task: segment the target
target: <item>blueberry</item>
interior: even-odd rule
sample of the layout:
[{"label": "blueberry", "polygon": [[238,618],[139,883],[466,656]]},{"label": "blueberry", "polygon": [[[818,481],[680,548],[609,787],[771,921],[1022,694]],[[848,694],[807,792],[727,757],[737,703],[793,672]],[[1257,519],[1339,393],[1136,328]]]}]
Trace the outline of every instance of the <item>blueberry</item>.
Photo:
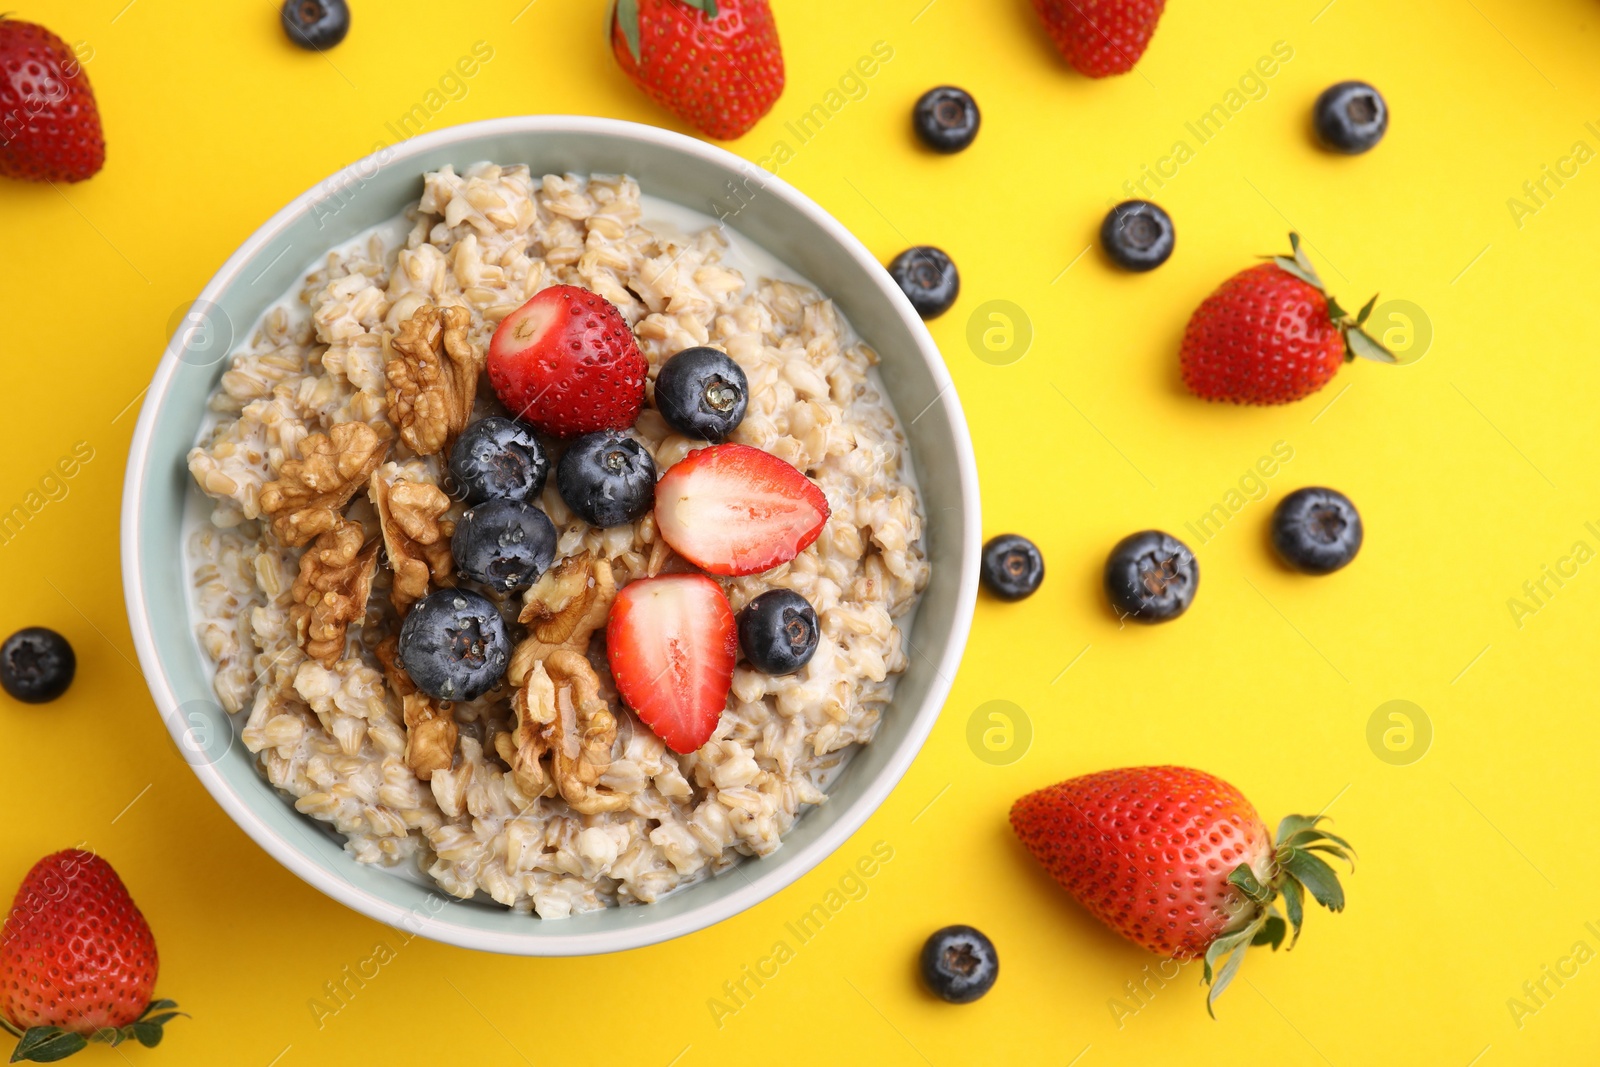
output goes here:
[{"label": "blueberry", "polygon": [[1389,117],[1386,102],[1380,93],[1369,84],[1358,81],[1345,81],[1332,86],[1320,95],[1314,107],[1314,124],[1318,139],[1325,148],[1347,154],[1361,154],[1373,148],[1385,135]]},{"label": "blueberry", "polygon": [[1271,530],[1274,547],[1285,563],[1296,570],[1313,575],[1325,575],[1341,569],[1354,559],[1363,544],[1363,525],[1355,506],[1346,496],[1334,490],[1309,486],[1290,493],[1279,504],[1273,514]]},{"label": "blueberry", "polygon": [[68,640],[55,631],[41,627],[29,627],[14,633],[0,645],[0,686],[15,699],[29,703],[43,703],[55,700],[67,690],[74,678],[76,664],[75,655]]},{"label": "blueberry", "polygon": [[717,443],[724,442],[743,419],[747,408],[749,387],[745,373],[735,361],[721,351],[707,347],[694,347],[676,353],[663,364],[655,384],[655,406],[669,425],[681,434]]},{"label": "blueberry", "polygon": [[553,524],[543,511],[528,503],[511,500],[489,500],[466,511],[456,526],[451,541],[452,554],[458,571],[467,578],[482,583],[498,593],[507,593],[528,587],[551,565],[555,556],[557,533]]},{"label": "blueberry", "polygon": [[499,683],[509,663],[510,646],[505,623],[492,601],[471,590],[446,588],[432,593],[416,603],[406,617],[398,641],[399,660],[412,682],[423,692],[440,700],[463,701],[479,697]]},{"label": "blueberry", "polygon": [[618,526],[636,521],[652,508],[654,500],[656,468],[650,453],[634,439],[614,431],[602,431],[581,437],[570,446],[559,462],[557,470],[557,486],[562,499],[572,511],[591,525],[602,527]]},{"label": "blueberry", "polygon": [[998,957],[993,943],[981,932],[970,926],[954,925],[937,930],[924,944],[921,955],[921,970],[924,981],[932,993],[949,1003],[964,1004],[977,1000],[992,988],[998,976]]},{"label": "blueberry", "polygon": [[1193,601],[1199,578],[1198,564],[1191,550],[1179,540],[1161,531],[1149,530],[1127,536],[1114,547],[1106,563],[1104,581],[1109,600],[1120,616],[1144,623],[1168,622],[1183,614]]},{"label": "blueberry", "polygon": [[917,246],[902,252],[889,265],[889,272],[921,317],[925,319],[937,318],[951,307],[959,295],[960,281],[956,267],[947,254],[933,246]]},{"label": "blueberry", "polygon": [[1153,270],[1167,261],[1173,253],[1175,244],[1175,230],[1170,216],[1156,204],[1140,200],[1130,200],[1116,206],[1108,213],[1101,227],[1100,239],[1107,254],[1117,265],[1129,271],[1142,272]]},{"label": "blueberry", "polygon": [[1028,597],[1040,587],[1044,577],[1044,564],[1041,553],[1033,543],[1020,535],[1004,534],[992,538],[983,546],[980,575],[983,583],[993,595],[1007,601],[1016,601]]},{"label": "blueberry", "polygon": [[542,491],[547,479],[549,461],[532,428],[516,420],[502,417],[488,417],[468,425],[455,444],[449,456],[449,468],[454,480],[457,494],[471,505],[495,499],[534,502]]},{"label": "blueberry", "polygon": [[930,90],[917,101],[913,111],[913,125],[917,134],[928,147],[938,152],[949,154],[961,151],[971,144],[977,135],[981,118],[978,107],[970,94],[958,87],[942,86]]},{"label": "blueberry", "polygon": [[788,589],[774,589],[760,595],[748,603],[737,617],[738,641],[747,661],[758,670],[769,675],[782,675],[798,671],[810,661],[818,646],[820,627],[816,612],[804,597]]},{"label": "blueberry", "polygon": [[350,28],[350,14],[345,0],[285,0],[281,9],[281,20],[286,33],[293,43],[308,50],[323,51],[333,48],[343,41]]}]

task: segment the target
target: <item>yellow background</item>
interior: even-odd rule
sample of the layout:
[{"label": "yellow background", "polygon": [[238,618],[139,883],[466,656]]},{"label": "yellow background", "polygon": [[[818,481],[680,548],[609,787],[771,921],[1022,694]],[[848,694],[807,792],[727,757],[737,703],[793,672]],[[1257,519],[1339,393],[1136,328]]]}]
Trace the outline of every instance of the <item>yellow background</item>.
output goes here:
[{"label": "yellow background", "polygon": [[[900,788],[845,848],[777,898],[699,935],[619,956],[565,961],[498,958],[400,937],[324,898],[276,865],[220,813],[167,741],[134,662],[116,561],[122,467],[140,396],[178,311],[252,230],[292,197],[373,146],[480,39],[495,56],[428,127],[532,111],[593,113],[672,125],[613,68],[593,0],[511,0],[466,4],[357,0],[353,35],[326,59],[288,46],[269,1],[26,0],[17,12],[83,44],[111,146],[106,171],[78,187],[0,185],[4,393],[0,510],[19,502],[81,440],[95,457],[1,552],[0,632],[42,623],[68,634],[80,654],[79,681],[53,706],[0,703],[5,824],[0,883],[11,887],[43,853],[83,841],[113,860],[153,924],[164,960],[160,991],[190,1011],[158,1052],[121,1049],[125,1061],[177,1064],[460,1063],[1041,1063],[1537,1064],[1592,1061],[1600,1028],[1600,963],[1590,962],[1517,1025],[1506,1002],[1582,940],[1600,950],[1600,858],[1593,841],[1600,564],[1589,563],[1518,625],[1506,603],[1597,528],[1595,249],[1600,246],[1600,164],[1590,163],[1519,225],[1506,203],[1581,140],[1600,149],[1599,8],[1590,0],[1175,0],[1137,73],[1092,83],[1057,61],[1023,0],[776,0],[790,80],[772,116],[732,149],[759,161],[780,137],[798,149],[781,171],[887,259],[911,242],[944,246],[964,275],[962,300],[932,327],[960,389],[978,451],[987,534],[1018,530],[1040,543],[1050,568],[1042,592],[1017,606],[984,599],[946,714]],[[1296,951],[1252,957],[1212,1023],[1192,969],[1119,1020],[1110,1002],[1156,961],[1096,926],[1034,869],[1005,826],[1011,799],[1051,781],[1107,767],[1164,760],[1202,766],[1236,783],[1269,819],[1325,807],[1362,853],[1342,916],[1314,910]],[[1206,406],[1180,391],[1175,352],[1188,312],[1225,276],[1282,247],[1292,222],[1347,307],[1378,291],[1425,308],[1436,337],[1424,360],[1397,370],[1361,363],[1307,402],[1268,411]],[[1165,627],[1120,630],[1097,590],[1105,550],[1126,532],[1161,526],[1195,543],[1205,574],[1192,612]],[[1307,483],[1344,489],[1363,510],[1368,543],[1352,568],[1320,581],[1288,574],[1269,556],[1264,533],[1274,501]],[[1198,151],[1156,197],[1177,219],[1178,254],[1151,276],[1117,274],[1090,244],[1109,201],[1182,138]],[[998,943],[1003,977],[981,1003],[952,1008],[919,991],[912,962],[925,935],[951,921],[979,925]],[[894,858],[737,1013],[715,1022],[708,1005],[880,840]],[[1355,76],[1380,85],[1395,115],[1387,140],[1367,157],[1335,158],[1310,144],[1307,113],[1322,87]],[[972,90],[985,116],[975,147],[950,159],[917,150],[906,117],[920,91],[947,81]],[[1037,335],[1025,359],[994,366],[968,347],[968,317],[991,298],[1024,308]],[[1368,717],[1392,699],[1414,701],[1433,725],[1432,749],[1411,765],[1386,764],[1367,745]],[[1006,766],[981,761],[967,743],[969,715],[990,700],[1013,701],[1032,724],[1031,748]],[[1295,55],[1208,145],[1185,130],[1281,40]],[[880,40],[895,54],[806,146],[784,131]],[[1295,454],[1208,544],[1186,530],[1280,440]],[[382,943],[395,955],[320,1029],[309,1002]]]}]

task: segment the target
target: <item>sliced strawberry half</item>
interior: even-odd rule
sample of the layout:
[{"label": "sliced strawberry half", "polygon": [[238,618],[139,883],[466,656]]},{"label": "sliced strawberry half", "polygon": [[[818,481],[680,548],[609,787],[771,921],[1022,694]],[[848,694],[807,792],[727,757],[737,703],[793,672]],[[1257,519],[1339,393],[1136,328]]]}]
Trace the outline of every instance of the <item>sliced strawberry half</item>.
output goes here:
[{"label": "sliced strawberry half", "polygon": [[754,575],[791,560],[817,540],[831,513],[824,493],[790,463],[760,449],[742,444],[724,444],[694,451],[668,470],[656,485],[655,521],[662,538],[675,552],[709,573],[730,576]]},{"label": "sliced strawberry half", "polygon": [[613,602],[607,626],[607,657],[619,693],[639,717],[674,752],[685,755],[702,747],[715,731],[731,687],[737,644],[735,617],[724,593],[714,580],[699,574],[675,574],[637,580],[624,587]]}]

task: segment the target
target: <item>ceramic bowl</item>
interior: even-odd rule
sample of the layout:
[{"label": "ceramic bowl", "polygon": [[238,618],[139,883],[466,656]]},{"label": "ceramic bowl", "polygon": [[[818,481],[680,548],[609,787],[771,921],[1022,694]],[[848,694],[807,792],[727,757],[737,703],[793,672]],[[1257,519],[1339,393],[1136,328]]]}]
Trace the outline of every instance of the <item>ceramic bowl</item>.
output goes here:
[{"label": "ceramic bowl", "polygon": [[[966,641],[976,595],[980,534],[979,495],[972,447],[952,380],[926,328],[878,262],[844,227],[785,181],[723,150],[672,132],[630,123],[586,117],[536,116],[478,122],[430,133],[383,150],[334,174],[286,206],[243,244],[207,285],[162,358],[142,407],[127,466],[122,515],[122,566],[131,630],[156,706],[195,775],[234,821],[285,867],[324,893],[373,919],[437,940],[474,949],[529,955],[580,955],[631,948],[692,933],[752,906],[781,890],[836,850],[875,811],[909,767],[940,713]],[[828,802],[804,814],[777,852],[671,894],[659,902],[545,921],[488,902],[456,900],[415,880],[355,862],[328,828],[301,815],[258,772],[233,723],[212,697],[208,663],[195,638],[179,532],[190,482],[185,463],[211,393],[248,326],[324,251],[397,214],[420,195],[424,171],[482,160],[528,163],[535,175],[567,172],[633,175],[645,192],[710,214],[786,263],[834,299],[856,330],[881,356],[882,379],[907,431],[924,502],[931,578],[910,631],[910,661],[874,742],[859,751],[832,786]]]}]

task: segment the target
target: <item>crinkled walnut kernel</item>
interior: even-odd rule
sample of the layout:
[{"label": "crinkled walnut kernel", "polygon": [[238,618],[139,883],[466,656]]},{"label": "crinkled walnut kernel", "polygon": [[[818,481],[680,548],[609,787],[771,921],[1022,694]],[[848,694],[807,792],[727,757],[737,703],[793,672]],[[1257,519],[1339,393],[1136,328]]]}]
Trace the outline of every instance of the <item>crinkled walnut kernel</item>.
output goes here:
[{"label": "crinkled walnut kernel", "polygon": [[466,339],[471,316],[466,308],[424,305],[402,324],[391,344],[396,355],[385,363],[386,398],[390,420],[398,427],[402,441],[420,456],[438,453],[452,443],[470,419],[479,377],[485,361],[484,352]]},{"label": "crinkled walnut kernel", "polygon": [[545,573],[526,593],[519,621],[530,626],[529,634],[513,652],[507,676],[512,685],[521,686],[535,664],[544,661],[558,651],[586,652],[593,633],[605,624],[617,591],[612,567],[608,560],[595,558],[586,552],[565,559]]},{"label": "crinkled walnut kernel", "polygon": [[300,646],[309,657],[332,669],[344,652],[348,627],[364,618],[376,566],[378,542],[364,543],[364,533],[359,523],[345,522],[340,527],[320,534],[301,556],[298,576],[292,587],[290,616]]},{"label": "crinkled walnut kernel", "polygon": [[397,612],[404,616],[411,605],[428,593],[430,580],[441,586],[451,584],[453,571],[450,538],[454,531],[454,523],[441,519],[451,505],[449,497],[436,486],[425,482],[391,481],[375,470],[370,481],[370,498],[377,512],[388,559],[394,575],[390,599]]},{"label": "crinkled walnut kernel", "polygon": [[389,686],[400,700],[407,736],[404,758],[407,765],[420,781],[430,781],[436,771],[452,768],[459,731],[453,717],[453,705],[448,702],[439,702],[419,691],[399,663],[397,635],[390,634],[373,650],[382,665]]},{"label": "crinkled walnut kernel", "polygon": [[311,433],[300,442],[300,458],[283,462],[277,479],[262,486],[259,499],[261,513],[270,517],[272,530],[283,543],[298,547],[343,525],[342,509],[383,460],[389,446],[370,425],[362,422],[346,422],[335,426],[327,433]]},{"label": "crinkled walnut kernel", "polygon": [[518,726],[513,734],[497,737],[497,751],[510,765],[519,788],[529,796],[560,795],[577,813],[592,814],[625,810],[630,798],[598,783],[612,763],[611,751],[617,736],[617,719],[600,693],[600,680],[589,660],[578,651],[560,650],[530,668],[525,684],[512,697]]}]

